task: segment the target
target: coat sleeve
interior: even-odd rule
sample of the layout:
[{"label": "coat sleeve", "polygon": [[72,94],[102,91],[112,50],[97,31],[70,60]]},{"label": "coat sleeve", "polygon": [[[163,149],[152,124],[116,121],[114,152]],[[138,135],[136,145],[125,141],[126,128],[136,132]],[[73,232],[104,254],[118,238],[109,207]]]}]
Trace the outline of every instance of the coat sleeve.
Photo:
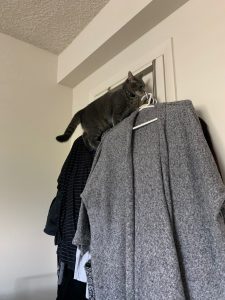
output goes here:
[{"label": "coat sleeve", "polygon": [[75,245],[84,253],[90,250],[91,239],[91,235],[90,226],[87,207],[86,204],[86,200],[85,196],[89,188],[91,177],[94,176],[93,172],[95,169],[100,157],[102,148],[102,145],[103,137],[96,151],[92,165],[91,171],[90,172],[84,189],[82,193],[81,194],[81,203],[78,220],[76,233],[72,242]]},{"label": "coat sleeve", "polygon": [[72,243],[81,249],[81,252],[84,253],[89,250],[90,245],[91,241],[91,237],[90,226],[88,215],[84,202],[82,200],[79,214],[77,228],[77,230],[73,239]]},{"label": "coat sleeve", "polygon": [[51,204],[49,210],[46,223],[44,230],[45,233],[52,236],[56,236],[58,229],[58,225],[60,212],[62,197],[62,192],[61,192],[58,190],[56,197],[53,199]]}]

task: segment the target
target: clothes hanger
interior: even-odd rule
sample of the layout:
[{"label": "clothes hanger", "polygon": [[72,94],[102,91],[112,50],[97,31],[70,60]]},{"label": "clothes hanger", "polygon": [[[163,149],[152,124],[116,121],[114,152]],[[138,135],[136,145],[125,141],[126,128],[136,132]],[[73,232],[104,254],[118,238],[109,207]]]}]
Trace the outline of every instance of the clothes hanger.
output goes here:
[{"label": "clothes hanger", "polygon": [[[139,111],[141,111],[143,109],[147,108],[154,107],[154,106],[157,102],[157,100],[153,98],[153,97],[152,93],[149,93],[145,92],[145,95],[141,98],[141,102],[142,101],[146,98],[148,102],[144,104],[139,107]],[[154,104],[151,104],[152,103]]]},{"label": "clothes hanger", "polygon": [[[146,97],[148,101],[147,103],[142,105],[139,107],[139,111],[140,111],[147,108],[151,108],[155,107],[155,104],[157,104],[157,100],[154,98],[153,97],[152,93],[149,93],[145,92],[145,94],[141,99],[141,101],[145,99]],[[137,129],[153,122],[157,120],[158,120],[158,118],[154,118],[154,119],[148,121],[140,124],[136,126],[133,127],[133,130]],[[154,104],[151,104],[152,103]]]}]

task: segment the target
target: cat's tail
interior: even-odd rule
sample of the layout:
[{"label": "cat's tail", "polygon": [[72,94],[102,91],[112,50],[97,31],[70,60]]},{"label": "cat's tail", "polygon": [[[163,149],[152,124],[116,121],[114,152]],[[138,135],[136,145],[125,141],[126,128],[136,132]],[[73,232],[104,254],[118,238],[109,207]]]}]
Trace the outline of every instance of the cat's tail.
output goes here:
[{"label": "cat's tail", "polygon": [[60,135],[56,137],[56,140],[60,142],[65,142],[69,140],[69,139],[72,135],[75,130],[80,123],[81,121],[80,122],[81,114],[82,110],[81,110],[76,113],[67,127],[63,135]]}]

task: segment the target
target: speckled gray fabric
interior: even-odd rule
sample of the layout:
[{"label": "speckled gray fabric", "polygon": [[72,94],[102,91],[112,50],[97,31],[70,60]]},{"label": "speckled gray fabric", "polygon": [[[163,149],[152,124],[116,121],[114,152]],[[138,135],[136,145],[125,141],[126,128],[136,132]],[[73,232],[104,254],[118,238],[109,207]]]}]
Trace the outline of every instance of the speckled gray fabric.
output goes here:
[{"label": "speckled gray fabric", "polygon": [[[74,244],[88,244],[89,234],[91,238],[92,272],[97,300],[179,300],[183,299],[204,300],[225,300],[225,241],[224,220],[220,211],[225,199],[225,188],[205,139],[197,116],[190,99],[176,102],[157,104],[155,108],[146,109],[140,112],[136,111],[104,135],[95,157],[93,166],[85,188],[81,196],[83,202],[78,223],[78,228],[74,240]],[[159,120],[132,132],[132,127],[157,116]],[[88,218],[90,223],[90,233],[86,224]]]}]

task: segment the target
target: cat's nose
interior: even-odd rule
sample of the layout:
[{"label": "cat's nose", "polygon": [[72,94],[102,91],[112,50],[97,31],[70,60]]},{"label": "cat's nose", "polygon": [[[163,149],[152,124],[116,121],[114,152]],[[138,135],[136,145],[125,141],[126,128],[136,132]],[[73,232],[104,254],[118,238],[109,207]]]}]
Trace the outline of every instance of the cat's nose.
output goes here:
[{"label": "cat's nose", "polygon": [[140,97],[142,97],[145,93],[145,91],[144,90],[140,90],[135,93]]}]

